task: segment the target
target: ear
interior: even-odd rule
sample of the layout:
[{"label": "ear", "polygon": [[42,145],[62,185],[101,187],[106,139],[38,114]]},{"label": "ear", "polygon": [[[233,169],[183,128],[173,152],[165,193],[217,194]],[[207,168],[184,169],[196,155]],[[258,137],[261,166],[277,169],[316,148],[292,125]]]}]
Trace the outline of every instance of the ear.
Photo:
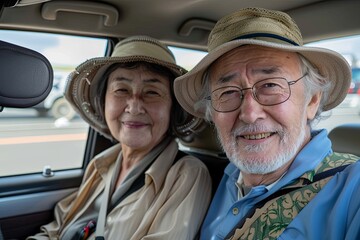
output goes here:
[{"label": "ear", "polygon": [[319,92],[313,95],[308,103],[306,111],[307,113],[307,118],[308,120],[312,120],[314,118],[319,107],[322,95],[322,92]]}]

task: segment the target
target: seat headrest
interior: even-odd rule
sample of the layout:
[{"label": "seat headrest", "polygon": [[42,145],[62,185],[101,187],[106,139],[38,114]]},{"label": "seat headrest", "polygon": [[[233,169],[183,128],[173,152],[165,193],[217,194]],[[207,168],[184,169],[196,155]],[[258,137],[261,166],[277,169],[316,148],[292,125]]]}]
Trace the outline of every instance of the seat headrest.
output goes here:
[{"label": "seat headrest", "polygon": [[219,157],[223,157],[226,155],[225,154],[217,137],[217,133],[215,128],[214,125],[207,122],[203,122],[203,126],[201,131],[195,132],[192,136],[192,137],[191,141],[184,141],[180,140],[179,142],[180,144],[180,148],[185,151],[193,152],[201,154],[210,155]]},{"label": "seat headrest", "polygon": [[34,106],[44,100],[51,91],[53,82],[53,70],[49,61],[41,54],[35,51],[26,48],[2,41],[0,41],[0,107],[7,107],[22,108]]},{"label": "seat headrest", "polygon": [[329,136],[332,142],[332,147],[334,152],[348,153],[353,154],[360,157],[360,124],[352,123],[354,124],[344,124],[336,127],[330,131]]}]

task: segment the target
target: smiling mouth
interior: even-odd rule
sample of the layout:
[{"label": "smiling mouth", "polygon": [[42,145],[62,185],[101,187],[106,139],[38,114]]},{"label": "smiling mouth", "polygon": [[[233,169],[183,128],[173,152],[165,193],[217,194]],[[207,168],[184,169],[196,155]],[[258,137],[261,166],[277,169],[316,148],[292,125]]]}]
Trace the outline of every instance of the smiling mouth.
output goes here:
[{"label": "smiling mouth", "polygon": [[126,120],[122,121],[123,124],[134,125],[142,125],[147,124],[143,121],[135,120]]},{"label": "smiling mouth", "polygon": [[247,140],[258,140],[267,138],[275,134],[274,132],[270,132],[268,133],[264,133],[244,135],[240,136]]}]

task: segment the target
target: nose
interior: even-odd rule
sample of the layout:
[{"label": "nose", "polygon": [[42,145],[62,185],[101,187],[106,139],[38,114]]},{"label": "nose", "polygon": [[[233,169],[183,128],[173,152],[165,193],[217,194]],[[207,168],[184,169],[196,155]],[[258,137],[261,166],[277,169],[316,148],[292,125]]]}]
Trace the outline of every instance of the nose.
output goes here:
[{"label": "nose", "polygon": [[263,106],[256,101],[253,96],[251,91],[244,91],[241,93],[243,93],[240,107],[239,118],[242,121],[246,123],[253,123],[257,121],[258,119],[262,119],[265,118],[266,114],[263,109]]},{"label": "nose", "polygon": [[127,102],[126,108],[125,111],[129,113],[134,115],[141,114],[145,112],[144,107],[144,103],[140,96],[139,96],[134,95],[130,97],[130,98],[126,100]]}]

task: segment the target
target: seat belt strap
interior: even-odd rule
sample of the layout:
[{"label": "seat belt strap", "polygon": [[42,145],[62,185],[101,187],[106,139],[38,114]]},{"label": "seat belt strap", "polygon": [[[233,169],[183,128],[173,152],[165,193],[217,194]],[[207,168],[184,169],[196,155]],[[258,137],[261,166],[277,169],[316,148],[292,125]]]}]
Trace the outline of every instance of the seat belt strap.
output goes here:
[{"label": "seat belt strap", "polygon": [[[116,201],[116,203],[109,207],[108,206],[110,192],[110,188],[112,176],[112,174],[109,175],[107,179],[104,194],[104,198],[101,205],[97,223],[96,228],[96,240],[105,240],[104,235],[107,213],[109,212],[122,201],[131,194],[138,190],[145,185],[145,173],[152,164],[149,164],[149,165],[139,176],[133,183],[129,189]],[[173,162],[173,165],[180,159],[187,154],[179,150]]]},{"label": "seat belt strap", "polygon": [[[116,206],[121,202],[127,197],[133,193],[138,190],[145,185],[145,173],[151,165],[150,163],[149,165],[139,176],[132,184],[128,190],[111,206],[109,207],[108,212],[111,212],[115,206]],[[185,152],[179,151],[178,152],[173,163],[173,165],[180,159],[187,154],[183,153]]]},{"label": "seat belt strap", "polygon": [[296,192],[300,192],[309,187],[309,188],[313,185],[318,183],[323,180],[321,186],[317,186],[317,191],[311,190],[314,194],[321,190],[321,187],[327,183],[333,175],[344,170],[349,164],[346,164],[326,171],[315,174],[311,183],[304,186],[291,187],[283,189],[281,189],[254,205],[225,238],[231,240],[238,239],[238,235],[239,236],[243,237],[242,233],[239,233],[248,220],[253,222],[257,221],[258,217],[253,216],[257,212],[256,216],[260,216],[260,213],[266,211],[271,204],[276,202],[279,198],[288,194],[292,194]]},{"label": "seat belt strap", "polygon": [[112,167],[111,170],[110,169],[105,177],[107,178],[105,188],[103,195],[102,203],[101,204],[97,222],[96,227],[96,240],[100,240],[104,239],[104,235],[106,220],[107,211],[109,199],[111,182],[113,173],[115,168],[116,167]]}]

